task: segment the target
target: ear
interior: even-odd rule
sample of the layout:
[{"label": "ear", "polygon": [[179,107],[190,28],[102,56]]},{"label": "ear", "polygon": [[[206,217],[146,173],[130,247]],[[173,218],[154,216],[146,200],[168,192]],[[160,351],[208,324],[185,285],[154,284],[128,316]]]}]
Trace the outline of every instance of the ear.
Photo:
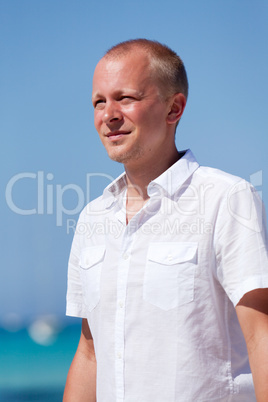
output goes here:
[{"label": "ear", "polygon": [[184,111],[186,104],[186,98],[182,93],[178,93],[174,95],[173,95],[171,99],[170,100],[170,110],[169,112],[166,120],[168,124],[176,124],[180,119]]}]

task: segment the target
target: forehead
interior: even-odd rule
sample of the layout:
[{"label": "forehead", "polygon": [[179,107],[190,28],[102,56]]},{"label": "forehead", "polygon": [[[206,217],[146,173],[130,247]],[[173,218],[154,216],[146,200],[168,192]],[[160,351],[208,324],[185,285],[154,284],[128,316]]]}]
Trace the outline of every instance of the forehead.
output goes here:
[{"label": "forehead", "polygon": [[143,52],[132,52],[119,58],[105,57],[99,61],[96,67],[93,78],[93,94],[102,89],[109,89],[113,88],[116,90],[122,87],[142,87],[153,83],[149,57]]}]

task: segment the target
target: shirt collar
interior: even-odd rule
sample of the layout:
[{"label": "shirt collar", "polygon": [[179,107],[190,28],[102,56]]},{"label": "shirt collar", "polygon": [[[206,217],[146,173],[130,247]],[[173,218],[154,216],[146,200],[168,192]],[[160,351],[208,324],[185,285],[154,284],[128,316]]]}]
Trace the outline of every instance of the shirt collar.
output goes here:
[{"label": "shirt collar", "polygon": [[126,173],[124,172],[105,188],[103,194],[103,199],[105,206],[105,208],[107,208],[113,204],[119,197],[122,192],[126,189],[127,182],[126,181]]},{"label": "shirt collar", "polygon": [[194,172],[199,166],[199,165],[190,149],[186,150],[187,151],[182,151],[183,156],[167,170],[164,172],[149,184],[147,190],[149,197],[154,196],[155,192],[159,190],[168,195],[173,196],[174,194],[182,185]]},{"label": "shirt collar", "polygon": [[[149,184],[147,190],[149,197],[151,197],[160,191],[171,196],[176,192],[179,188],[193,173],[199,166],[199,165],[190,149],[181,152],[185,154],[174,164],[170,168],[164,172]],[[126,176],[125,171],[116,179],[105,188],[103,194],[103,199],[105,206],[105,208],[109,208],[113,203],[117,201],[120,196],[126,188]]]}]

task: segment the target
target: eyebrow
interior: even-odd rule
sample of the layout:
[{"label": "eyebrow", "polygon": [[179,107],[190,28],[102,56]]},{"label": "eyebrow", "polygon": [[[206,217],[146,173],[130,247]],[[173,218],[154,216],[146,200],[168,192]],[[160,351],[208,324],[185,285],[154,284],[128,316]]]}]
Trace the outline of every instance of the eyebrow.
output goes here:
[{"label": "eyebrow", "polygon": [[102,99],[103,96],[98,92],[94,92],[96,93],[92,94],[92,100],[96,98],[100,98],[101,97]]},{"label": "eyebrow", "polygon": [[[138,91],[134,89],[130,88],[122,88],[124,89],[116,90],[111,94],[115,97],[116,97],[129,92],[130,93],[134,94],[139,97],[141,97],[145,94],[144,93],[143,91]],[[97,93],[92,94],[92,101],[99,98],[104,98],[106,97],[99,92],[95,92]]]}]

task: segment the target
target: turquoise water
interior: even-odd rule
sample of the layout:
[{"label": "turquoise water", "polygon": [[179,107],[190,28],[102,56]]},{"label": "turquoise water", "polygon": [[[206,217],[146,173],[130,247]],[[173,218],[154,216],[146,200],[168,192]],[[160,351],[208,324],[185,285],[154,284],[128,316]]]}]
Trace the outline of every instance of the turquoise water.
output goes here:
[{"label": "turquoise water", "polygon": [[70,365],[78,343],[81,329],[81,325],[73,325],[65,328],[59,332],[54,342],[48,346],[43,346],[36,343],[31,339],[26,329],[21,330],[13,333],[0,328],[0,402],[18,402],[23,401],[46,402],[61,402],[67,374]]}]

